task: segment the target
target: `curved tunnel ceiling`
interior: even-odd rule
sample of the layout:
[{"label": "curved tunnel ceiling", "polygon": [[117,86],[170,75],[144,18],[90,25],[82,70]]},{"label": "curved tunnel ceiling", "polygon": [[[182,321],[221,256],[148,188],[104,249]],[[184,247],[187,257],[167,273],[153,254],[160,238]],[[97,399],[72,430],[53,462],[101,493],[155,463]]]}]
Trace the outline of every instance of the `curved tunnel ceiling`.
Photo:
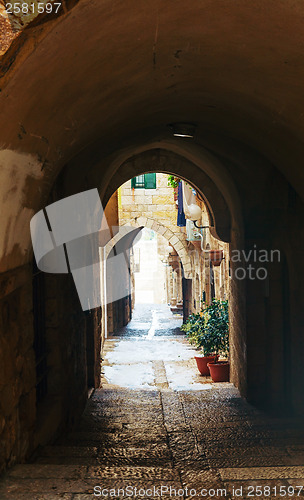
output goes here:
[{"label": "curved tunnel ceiling", "polygon": [[[302,136],[304,123],[301,109],[304,99],[302,88],[304,72],[303,30],[304,11],[297,2],[258,1],[254,3],[238,0],[232,1],[196,0],[186,4],[181,1],[159,3],[148,0],[137,2],[126,0],[122,2],[81,0],[68,14],[45,26],[26,29],[28,40],[12,68],[1,94],[1,144],[12,148],[37,154],[49,169],[55,164],[60,166],[94,139],[113,149],[127,136],[145,128],[163,126],[168,122],[189,120],[198,123],[201,131],[209,130],[237,138],[264,153],[294,181],[303,179],[299,168],[292,171],[290,158],[303,152]],[[30,41],[40,36],[43,29],[49,32],[22,62],[22,52],[30,51]]]}]

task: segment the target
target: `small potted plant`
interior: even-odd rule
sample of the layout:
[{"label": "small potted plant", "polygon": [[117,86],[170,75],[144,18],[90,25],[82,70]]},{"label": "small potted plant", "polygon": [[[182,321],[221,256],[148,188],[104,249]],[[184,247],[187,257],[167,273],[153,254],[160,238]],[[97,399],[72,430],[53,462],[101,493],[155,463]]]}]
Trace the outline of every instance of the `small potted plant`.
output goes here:
[{"label": "small potted plant", "polygon": [[187,335],[189,342],[197,347],[202,349],[203,356],[195,356],[198,368],[201,374],[205,375],[209,375],[209,370],[213,381],[229,381],[229,365],[228,361],[217,361],[220,355],[227,356],[229,351],[229,331],[228,308],[228,302],[214,299],[210,305],[204,304],[200,313],[190,315],[187,321],[181,328]]},{"label": "small potted plant", "polygon": [[219,266],[221,263],[223,259],[223,250],[209,250],[209,256],[211,263],[215,266]]},{"label": "small potted plant", "polygon": [[190,314],[186,322],[181,328],[186,334],[190,344],[195,345],[197,349],[202,349],[202,356],[195,356],[195,358],[199,372],[203,375],[210,375],[209,369],[207,365],[208,363],[213,362],[217,359],[212,343],[210,341],[210,337],[206,336],[205,328],[206,324],[206,318],[204,312],[204,308],[200,313],[194,314]]},{"label": "small potted plant", "polygon": [[228,305],[228,301],[223,301],[214,299],[208,309],[207,313],[208,317],[206,324],[206,329],[207,333],[213,340],[214,350],[219,357],[221,355],[227,359],[219,361],[218,358],[214,361],[207,364],[208,368],[209,368],[211,377],[214,382],[222,382],[229,381],[229,372],[230,367],[228,359],[229,347],[229,324]]}]

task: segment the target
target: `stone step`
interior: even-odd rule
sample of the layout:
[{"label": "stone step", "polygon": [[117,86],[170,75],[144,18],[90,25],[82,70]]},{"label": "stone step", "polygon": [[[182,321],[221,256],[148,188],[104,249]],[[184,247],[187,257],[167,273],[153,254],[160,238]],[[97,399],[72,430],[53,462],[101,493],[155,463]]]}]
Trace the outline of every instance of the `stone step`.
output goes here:
[{"label": "stone step", "polygon": [[127,429],[125,432],[110,433],[93,431],[91,432],[81,430],[69,433],[65,436],[58,440],[57,444],[65,446],[97,446],[99,447],[104,445],[111,446],[121,443],[125,443],[132,444],[132,442],[141,445],[142,442],[146,446],[151,446],[157,443],[166,443],[167,438],[165,428],[164,428],[159,432],[148,431],[142,428],[135,428],[132,430]]},{"label": "stone step", "polygon": [[165,468],[163,467],[116,466],[80,466],[70,465],[42,464],[34,463],[32,464],[23,464],[15,466],[12,470],[8,472],[7,477],[22,479],[50,479],[54,478],[63,479],[80,479],[93,478],[114,479],[145,479],[166,480],[171,481],[179,478],[178,472],[170,467]]},{"label": "stone step", "polygon": [[[99,466],[89,467],[85,466],[40,464],[35,463],[15,466],[6,476],[0,484],[0,500],[54,500],[58,498],[65,500],[88,500],[93,498],[94,488],[99,485],[105,488],[124,488],[128,486],[139,488],[159,488],[163,483],[168,487],[182,487],[178,472],[170,467],[140,467],[132,466],[128,467],[121,465],[115,467]],[[162,497],[167,499],[167,494]]]},{"label": "stone step", "polygon": [[82,457],[86,458],[87,457],[91,458],[97,456],[98,452],[98,447],[70,446],[53,446],[47,446],[42,449],[39,453],[40,457],[58,457],[73,458],[78,457],[82,458]]},{"label": "stone step", "polygon": [[115,466],[121,465],[129,466],[133,464],[136,466],[144,466],[151,467],[154,465],[167,466],[171,466],[171,454],[166,443],[154,446],[136,447],[132,446],[128,447],[121,446],[115,447],[108,446],[103,449],[98,449],[98,447],[86,446],[52,446],[46,447],[39,453],[39,457],[35,460],[37,464],[67,465],[71,464],[89,466],[98,465]]}]

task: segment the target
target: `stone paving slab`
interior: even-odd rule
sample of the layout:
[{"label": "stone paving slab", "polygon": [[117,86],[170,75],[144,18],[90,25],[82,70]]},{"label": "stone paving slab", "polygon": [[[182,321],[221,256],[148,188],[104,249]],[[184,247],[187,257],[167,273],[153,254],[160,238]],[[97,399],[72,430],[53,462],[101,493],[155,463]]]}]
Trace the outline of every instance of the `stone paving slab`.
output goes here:
[{"label": "stone paving slab", "polygon": [[145,458],[155,461],[160,459],[162,460],[168,458],[170,453],[168,448],[165,444],[162,446],[158,446],[156,449],[128,447],[129,448],[109,448],[99,455],[99,458],[111,457],[114,458],[122,458],[120,459],[126,458],[130,460],[134,459]]},{"label": "stone paving slab", "polygon": [[89,467],[86,477],[95,478],[105,478],[112,479],[110,478],[131,479],[145,480],[168,481],[179,481],[180,478],[177,470],[172,468],[156,467],[138,467],[134,466],[130,467],[126,467],[122,466],[118,467],[98,467]]},{"label": "stone paving slab", "polygon": [[[45,447],[33,463],[14,467],[0,482],[0,500],[56,500],[94,500],[93,491],[94,486],[110,487],[131,485],[138,487],[166,484],[176,488],[210,489],[204,498],[220,498],[209,492],[226,488],[225,498],[233,500],[237,498],[253,498],[248,496],[238,497],[233,494],[233,488],[253,486],[304,486],[304,438],[302,421],[298,419],[272,419],[245,402],[230,383],[213,384],[210,390],[173,391],[164,387],[166,364],[157,363],[159,387],[152,390],[115,388],[100,389],[95,391],[78,426],[61,438],[52,446]],[[252,497],[264,500],[276,497],[273,490],[270,495]],[[152,497],[137,494],[131,499]],[[177,497],[166,495],[162,498],[183,498],[184,494]]]},{"label": "stone paving slab", "polygon": [[35,464],[26,464],[16,465],[12,470],[8,472],[8,477],[19,479],[33,479],[56,478],[75,479],[79,479],[86,476],[87,470],[87,466],[82,466],[67,465],[63,467],[61,466],[49,464],[48,465],[33,463]]},{"label": "stone paving slab", "polygon": [[241,445],[235,446],[232,448],[227,448],[222,446],[214,445],[210,448],[207,444],[204,448],[204,452],[208,458],[212,458],[216,457],[220,458],[224,458],[228,456],[233,460],[236,457],[256,457],[258,461],[260,457],[272,456],[270,457],[283,456],[288,456],[287,449],[275,447],[248,446],[243,443]]},{"label": "stone paving slab", "polygon": [[254,479],[293,479],[298,478],[304,480],[304,466],[299,466],[291,467],[285,466],[287,467],[261,467],[239,468],[224,468],[219,470],[222,480],[235,480]]},{"label": "stone paving slab", "polygon": [[276,457],[268,456],[255,456],[231,457],[230,458],[228,454],[226,458],[221,457],[221,458],[214,457],[208,458],[208,462],[211,467],[218,468],[226,468],[262,467],[271,467],[286,466],[288,461],[284,456],[274,456]]},{"label": "stone paving slab", "polygon": [[217,469],[203,469],[199,467],[195,469],[190,468],[186,467],[180,467],[180,473],[182,480],[183,484],[188,486],[193,485],[197,482],[204,483],[217,483],[221,480],[220,475]]},{"label": "stone paving slab", "polygon": [[65,493],[93,493],[94,484],[91,480],[81,479],[64,479],[60,478],[48,479],[24,479],[10,478],[8,477],[2,481],[0,488],[0,500],[8,498],[16,500],[23,498],[22,495],[31,495],[38,494],[42,495],[49,494],[57,495],[62,495]]},{"label": "stone paving slab", "polygon": [[99,462],[95,456],[91,457],[75,457],[67,456],[69,457],[60,456],[58,457],[55,456],[51,457],[38,457],[35,461],[35,463],[40,464],[45,464],[43,465],[49,464],[61,466],[71,465],[78,466],[96,466]]},{"label": "stone paving slab", "polygon": [[[26,492],[18,491],[18,497],[15,496],[16,492],[9,493],[7,492],[0,493],[4,496],[1,496],[1,500],[74,500],[76,497],[71,493],[44,493],[46,494],[31,492]],[[79,498],[86,498],[91,500],[93,499],[92,494],[88,495],[83,495],[85,496],[80,495]]]},{"label": "stone paving slab", "polygon": [[[47,480],[41,481],[24,479],[16,481],[13,487],[0,487],[0,496],[1,500],[24,500],[43,499],[52,500],[58,498],[62,498],[68,500],[78,498],[97,498],[93,495],[95,486],[103,489],[112,490],[125,490],[128,486],[132,492],[143,490],[153,490],[154,488],[159,491],[161,487],[174,490],[183,488],[180,481],[156,480],[151,481],[147,480],[130,480],[126,481],[119,479],[107,479],[102,481],[97,480],[90,480],[81,482],[77,481],[72,482],[61,480],[56,482],[55,487],[53,481]],[[165,494],[160,498],[173,498],[169,494]],[[131,498],[145,498],[143,495],[137,496],[136,495]],[[117,498],[124,498],[120,494]],[[115,498],[112,494],[109,498]],[[184,498],[182,495],[177,498]]]},{"label": "stone paving slab", "polygon": [[40,452],[40,457],[80,457],[78,458],[87,457],[92,457],[97,456],[98,451],[98,447],[94,447],[72,446],[59,446],[53,445],[55,446],[47,446],[43,448]]}]

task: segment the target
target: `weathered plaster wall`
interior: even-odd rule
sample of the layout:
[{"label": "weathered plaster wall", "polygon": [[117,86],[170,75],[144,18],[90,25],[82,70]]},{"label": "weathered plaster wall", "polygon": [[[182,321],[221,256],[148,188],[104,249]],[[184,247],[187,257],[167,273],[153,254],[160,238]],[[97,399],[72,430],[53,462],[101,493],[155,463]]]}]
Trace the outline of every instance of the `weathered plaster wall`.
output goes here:
[{"label": "weathered plaster wall", "polygon": [[2,221],[0,228],[0,272],[20,266],[28,262],[31,258],[31,244],[29,226],[30,220],[39,205],[42,196],[41,187],[43,176],[41,169],[41,164],[34,155],[20,153],[10,150],[2,150],[0,153],[0,197]]}]

